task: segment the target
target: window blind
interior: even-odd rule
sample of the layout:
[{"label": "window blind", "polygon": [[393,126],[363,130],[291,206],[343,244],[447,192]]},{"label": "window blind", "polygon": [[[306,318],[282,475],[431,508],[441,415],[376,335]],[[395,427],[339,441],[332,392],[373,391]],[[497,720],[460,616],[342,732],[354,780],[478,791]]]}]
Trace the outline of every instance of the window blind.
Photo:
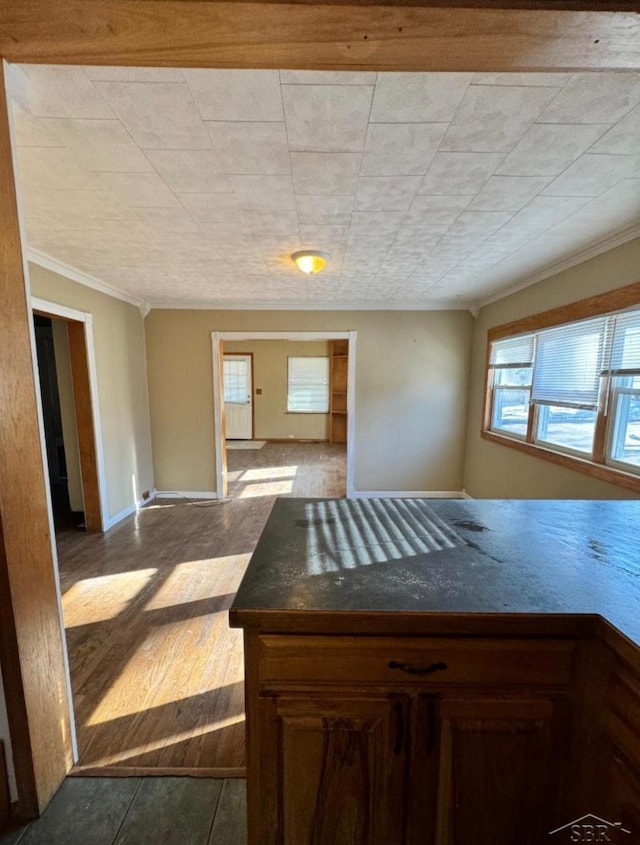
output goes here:
[{"label": "window blind", "polygon": [[536,332],[536,353],[533,377],[531,401],[536,403],[572,407],[597,408],[603,360],[606,318],[602,317],[568,324]]},{"label": "window blind", "polygon": [[616,315],[610,356],[609,368],[612,372],[621,373],[640,373],[640,310]]},{"label": "window blind", "polygon": [[327,413],[329,409],[329,357],[288,357],[288,396],[287,411],[294,412]]},{"label": "window blind", "polygon": [[496,341],[492,343],[491,350],[490,365],[494,367],[524,367],[531,366],[533,360],[534,348],[534,334],[528,334]]}]

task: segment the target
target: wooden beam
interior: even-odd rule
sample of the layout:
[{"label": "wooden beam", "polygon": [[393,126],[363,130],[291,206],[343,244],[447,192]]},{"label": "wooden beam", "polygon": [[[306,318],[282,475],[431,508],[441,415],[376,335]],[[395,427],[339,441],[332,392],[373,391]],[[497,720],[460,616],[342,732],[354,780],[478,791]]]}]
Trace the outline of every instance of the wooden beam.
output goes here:
[{"label": "wooden beam", "polygon": [[99,0],[0,0],[0,54],[10,62],[25,62],[122,65],[434,71],[536,71],[640,68],[640,16],[632,11],[575,11],[576,7],[639,10],[638,1],[614,3],[571,0],[519,3],[514,0],[472,0],[474,8],[458,7],[456,0],[439,4],[410,5],[393,0],[375,6],[348,0],[341,2],[219,2],[212,0]]},{"label": "wooden beam", "polygon": [[2,653],[10,673],[3,678],[12,694],[7,696],[10,724],[28,726],[28,736],[15,737],[15,760],[21,791],[18,799],[30,811],[43,808],[72,764],[69,716],[63,651],[46,494],[46,482],[39,431],[30,331],[31,314],[26,297],[3,71],[0,64],[0,261],[0,311],[3,320],[0,335],[0,470],[0,587],[0,616],[7,625],[14,644],[8,643],[10,654]]}]

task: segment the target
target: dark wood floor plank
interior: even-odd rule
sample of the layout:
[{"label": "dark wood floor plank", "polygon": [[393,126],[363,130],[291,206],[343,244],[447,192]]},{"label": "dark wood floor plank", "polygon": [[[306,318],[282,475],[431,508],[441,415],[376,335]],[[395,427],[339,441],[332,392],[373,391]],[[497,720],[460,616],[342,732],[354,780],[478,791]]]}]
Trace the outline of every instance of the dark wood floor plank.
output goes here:
[{"label": "dark wood floor plank", "polygon": [[39,820],[31,823],[19,840],[20,845],[111,845],[141,784],[140,778],[105,779],[101,778],[66,779]]},{"label": "dark wood floor plank", "polygon": [[80,770],[95,772],[107,767],[110,774],[140,774],[148,770],[172,775],[200,771],[208,775],[243,774],[245,762],[242,631],[228,628],[227,612],[276,496],[344,496],[346,459],[345,447],[337,444],[267,443],[261,450],[229,450],[230,499],[201,508],[182,500],[158,500],[103,535],[66,531],[57,535],[63,602],[80,757]]},{"label": "dark wood floor plank", "polygon": [[239,779],[231,780],[227,778],[224,783],[208,845],[247,845],[246,800],[246,781]]},{"label": "dark wood floor plank", "polygon": [[206,845],[224,781],[184,777],[178,778],[144,778],[113,845],[201,845]]}]

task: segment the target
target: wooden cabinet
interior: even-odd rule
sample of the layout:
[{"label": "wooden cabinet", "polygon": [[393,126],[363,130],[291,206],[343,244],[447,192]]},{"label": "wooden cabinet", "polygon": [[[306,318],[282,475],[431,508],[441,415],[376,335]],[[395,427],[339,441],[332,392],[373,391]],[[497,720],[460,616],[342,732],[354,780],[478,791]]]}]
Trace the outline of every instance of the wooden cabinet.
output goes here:
[{"label": "wooden cabinet", "polygon": [[331,342],[330,402],[330,442],[335,443],[346,443],[347,437],[347,394],[348,372],[348,340],[337,340]]},{"label": "wooden cabinet", "polygon": [[390,845],[467,845],[472,842],[508,845],[540,842],[557,821],[556,808],[563,809],[566,741],[569,735],[569,689],[573,646],[571,642],[396,637],[247,634],[247,663],[257,668],[248,690],[250,842],[254,845]]}]

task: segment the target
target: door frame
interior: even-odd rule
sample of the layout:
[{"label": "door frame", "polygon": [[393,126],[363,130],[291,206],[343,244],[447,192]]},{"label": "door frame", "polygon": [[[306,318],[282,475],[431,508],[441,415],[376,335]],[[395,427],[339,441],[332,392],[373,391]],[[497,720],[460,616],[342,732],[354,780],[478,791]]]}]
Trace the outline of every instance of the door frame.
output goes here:
[{"label": "door frame", "polygon": [[214,438],[216,489],[216,498],[225,498],[227,494],[227,462],[224,426],[224,406],[222,368],[225,341],[245,341],[268,340],[297,341],[321,341],[348,340],[347,415],[347,451],[346,496],[350,499],[354,494],[354,446],[355,424],[356,358],[357,331],[261,331],[213,331],[211,335],[212,347],[212,366],[214,413]]},{"label": "door frame", "polygon": [[[223,352],[223,362],[225,357],[232,356],[240,356],[250,358],[250,369],[251,391],[251,440],[256,439],[255,434],[255,413],[254,390],[254,356],[252,352]],[[224,375],[222,370],[222,384],[223,396],[224,398]],[[225,442],[226,440],[226,431],[225,429]],[[225,403],[223,398],[223,407]]]},{"label": "door frame", "polygon": [[[81,462],[81,473],[86,525],[88,531],[103,532],[108,524],[106,474],[98,395],[97,370],[93,330],[93,315],[46,300],[31,296],[31,312],[63,320],[74,330],[75,337],[69,337],[71,350],[72,368],[72,383],[80,452],[86,454],[84,469]],[[43,422],[40,418],[40,436],[45,441]]]}]

